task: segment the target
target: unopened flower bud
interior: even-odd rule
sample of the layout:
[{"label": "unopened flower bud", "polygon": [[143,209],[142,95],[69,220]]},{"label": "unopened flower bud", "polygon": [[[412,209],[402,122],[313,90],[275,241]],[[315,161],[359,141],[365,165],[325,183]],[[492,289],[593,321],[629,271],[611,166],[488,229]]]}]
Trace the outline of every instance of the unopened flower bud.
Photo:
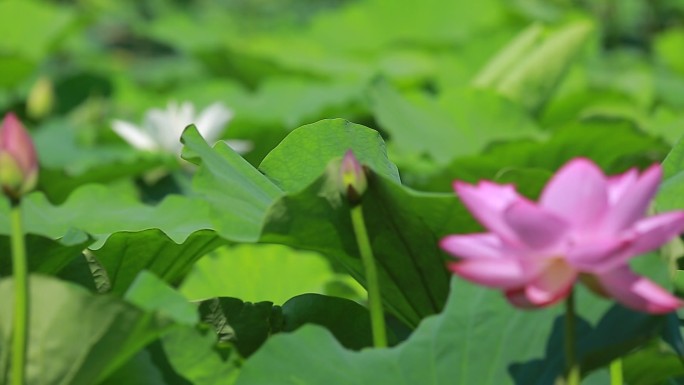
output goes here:
[{"label": "unopened flower bud", "polygon": [[50,79],[46,77],[40,77],[30,90],[27,101],[27,115],[34,119],[41,119],[48,115],[52,110],[54,106],[54,90],[53,85]]},{"label": "unopened flower bud", "polygon": [[362,166],[354,155],[352,150],[348,150],[343,157],[340,168],[341,184],[343,190],[342,192],[347,198],[350,203],[355,204],[359,202],[367,187],[367,180],[364,168]]},{"label": "unopened flower bud", "polygon": [[0,127],[0,185],[4,194],[14,201],[17,201],[20,197],[34,188],[36,184],[38,175],[38,162],[37,155],[32,140],[20,121],[13,113],[8,113],[4,118]]}]

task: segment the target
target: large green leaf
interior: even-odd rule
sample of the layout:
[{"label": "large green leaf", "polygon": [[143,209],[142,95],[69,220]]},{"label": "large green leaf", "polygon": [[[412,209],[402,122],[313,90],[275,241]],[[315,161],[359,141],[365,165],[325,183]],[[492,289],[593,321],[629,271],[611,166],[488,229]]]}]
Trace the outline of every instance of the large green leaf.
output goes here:
[{"label": "large green leaf", "polygon": [[123,293],[133,281],[137,274],[144,269],[156,274],[166,281],[176,283],[189,272],[194,263],[207,253],[226,243],[211,230],[203,230],[192,233],[180,244],[173,241],[160,230],[154,229],[138,232],[122,232],[113,234],[101,248],[91,252],[106,270],[109,278],[112,292],[118,294]]},{"label": "large green leaf", "polygon": [[[27,384],[95,384],[105,378],[147,344],[155,339],[171,325],[168,320],[164,320],[151,313],[144,312],[111,296],[94,295],[78,286],[51,278],[33,275],[30,280],[30,321],[28,351]],[[13,280],[0,280],[0,297],[8,299],[0,303],[0,332],[2,339],[0,354],[0,377],[7,381],[9,353],[8,349],[12,322]]]},{"label": "large green leaf", "polygon": [[253,241],[257,239],[262,223],[264,215],[269,205],[282,194],[279,188],[242,158],[224,143],[218,143],[212,150],[193,125],[183,132],[182,141],[185,145],[183,155],[185,159],[202,162],[194,180],[194,185],[198,192],[203,195],[212,208],[211,213],[214,220],[214,228],[219,234],[228,239],[238,241]]},{"label": "large green leaf", "polygon": [[[370,315],[367,309],[352,300],[315,294],[304,294],[288,300],[282,307],[283,320],[282,331],[287,332],[292,332],[307,324],[313,324],[322,326],[332,333],[340,344],[349,349],[358,350],[372,346],[372,336]],[[388,329],[388,339],[391,346],[396,342],[396,338],[392,333],[391,329]]]},{"label": "large green leaf", "polygon": [[228,357],[224,357],[222,352],[216,350],[217,338],[213,330],[200,331],[195,328],[186,326],[174,329],[161,338],[163,352],[173,370],[189,381],[184,384],[203,385],[228,385],[233,384],[239,372],[240,364],[238,355],[228,350]]},{"label": "large green leaf", "polygon": [[[318,159],[305,154],[298,154],[296,140],[285,141],[264,162],[271,178],[296,191],[330,166],[326,165],[331,159],[341,156],[349,143],[359,159],[370,159],[369,189],[364,198],[365,216],[379,267],[383,293],[388,309],[408,325],[415,326],[425,316],[439,311],[443,306],[448,289],[448,275],[444,267],[444,256],[437,246],[440,237],[455,229],[478,229],[465,210],[452,195],[423,194],[408,190],[397,184],[395,168],[386,160],[383,143],[366,128],[338,120],[321,122],[296,129],[291,135],[312,140],[314,145],[325,148]],[[361,283],[365,280],[351,226],[349,208],[342,203],[335,182],[334,172],[320,177],[303,190],[288,195],[273,203],[263,215],[265,222],[260,241],[268,243],[279,243],[302,249],[317,251],[329,258],[335,264],[342,267]],[[241,173],[215,154],[216,168],[223,164],[221,171],[227,175],[225,179],[239,180],[248,179],[248,175],[262,183],[268,182],[252,168]],[[227,205],[230,201],[224,198],[223,206],[216,210],[217,227],[228,226],[232,220]],[[199,183],[207,183],[206,189],[218,187],[204,173],[197,177]],[[362,137],[372,138],[372,146],[358,141]],[[290,167],[305,170],[295,174]],[[223,157],[231,159],[232,155],[227,154]],[[341,146],[330,143],[341,142]]]},{"label": "large green leaf", "polygon": [[[60,238],[74,228],[84,231],[96,239],[93,249],[100,248],[114,232],[136,232],[151,229],[158,229],[165,233],[173,242],[182,243],[193,233],[199,230],[211,228],[208,205],[199,199],[173,195],[167,198],[156,206],[146,205],[129,196],[118,194],[115,190],[99,185],[87,185],[78,189],[62,204],[58,206],[52,205],[41,193],[32,193],[21,201],[26,231],[55,239]],[[9,235],[9,224],[8,219],[9,205],[5,199],[0,204],[0,213],[6,214],[0,216],[0,233]]]},{"label": "large green leaf", "polygon": [[[212,150],[194,128],[188,128],[183,136],[185,158],[202,163],[193,182],[196,190],[206,198],[212,208],[213,227],[220,235],[229,240],[250,242],[257,240],[269,207],[284,193],[280,189],[302,189],[322,173],[330,159],[342,156],[347,149],[352,149],[357,157],[368,161],[370,165],[378,167],[378,173],[398,180],[397,170],[386,158],[383,144],[378,135],[368,128],[339,120],[323,121],[296,129],[290,134],[295,139],[286,139],[264,160],[263,167],[268,177],[257,170],[227,146],[220,143]],[[301,150],[302,144],[317,151],[314,155]]]},{"label": "large green leaf", "polygon": [[[187,302],[182,295],[151,273],[141,272],[125,294],[125,299],[143,309],[176,321],[175,327],[162,335],[160,340],[151,345],[118,371],[108,383],[114,384],[113,380],[126,381],[148,376],[155,378],[163,377],[164,384],[173,385],[187,385],[191,383],[198,385],[232,384],[237,372],[236,355],[227,350],[225,358],[216,348],[217,340],[216,335],[205,329],[201,332],[197,326],[200,316],[195,305]],[[152,365],[146,362],[146,355],[151,355]],[[121,372],[128,369],[128,373]]]},{"label": "large green leaf", "polygon": [[[329,330],[340,343],[347,348],[357,350],[372,346],[372,336],[370,318],[367,308],[351,300],[317,294],[303,294],[290,299],[281,306],[274,306],[272,302],[264,301],[255,303],[245,302],[237,298],[223,297],[203,301],[200,305],[202,320],[213,327],[221,342],[231,342],[243,356],[250,356],[262,346],[272,334],[283,332],[292,332],[307,324],[313,324],[322,326]],[[388,329],[388,341],[393,345],[398,341],[392,329]]]},{"label": "large green leaf", "polygon": [[202,321],[210,325],[215,329],[220,341],[232,343],[243,357],[253,354],[266,340],[271,333],[280,331],[282,322],[282,313],[279,306],[273,306],[272,302],[264,301],[256,303],[245,302],[237,298],[223,297],[206,300],[200,303],[199,309]]},{"label": "large green leaf", "polygon": [[[489,384],[550,385],[563,370],[563,345],[557,342],[562,325],[561,318],[554,323],[560,309],[556,308],[530,311],[512,309],[496,291],[479,287],[454,279],[449,302],[443,313],[425,320],[408,340],[394,348],[365,350],[360,352],[346,350],[336,342],[328,331],[319,327],[305,326],[293,334],[275,336],[247,362],[238,380],[237,385],[295,384],[300,385],[327,383],[333,377],[335,384],[417,384],[422,383],[445,384]],[[615,307],[604,318],[600,317],[611,304],[590,295],[584,289],[578,293],[580,313],[590,321],[581,321],[578,334],[584,372],[606,363],[655,333],[659,325],[658,317],[650,317]],[[544,358],[543,365],[539,364],[538,358]],[[508,372],[513,371],[514,380]]]},{"label": "large green leaf", "polygon": [[[578,336],[576,339],[577,349],[582,361],[582,370],[585,374],[590,371],[595,370],[608,363],[613,358],[620,357],[634,348],[647,342],[657,335],[663,324],[663,317],[652,316],[628,310],[616,304],[609,309],[593,327],[587,322],[581,319],[577,327]],[[522,364],[513,364],[510,370],[517,384],[552,384],[565,367],[565,359],[561,348],[564,343],[564,324],[559,317],[554,323],[554,327],[546,344],[545,358],[539,360],[535,360]],[[585,307],[592,308],[591,304]],[[596,301],[592,298],[588,301]]]},{"label": "large green leaf", "polygon": [[141,271],[126,292],[124,296],[125,300],[141,309],[151,312],[157,312],[161,315],[173,320],[180,324],[187,325],[194,325],[200,320],[193,305],[186,301],[184,297],[174,289],[168,286],[159,278],[147,271]]},{"label": "large green leaf", "polygon": [[176,373],[170,365],[164,354],[163,350],[159,347],[160,343],[157,340],[145,349],[140,351],[130,360],[116,371],[99,385],[118,385],[122,384],[131,385],[191,385],[191,383]]},{"label": "large green leaf", "polygon": [[[170,196],[156,206],[144,205],[133,198],[121,195],[104,186],[88,185],[77,189],[65,203],[54,207],[42,194],[32,194],[22,201],[22,207],[26,231],[62,241],[74,240],[77,234],[86,237],[74,228],[82,230],[95,238],[95,243],[89,246],[93,256],[107,272],[109,289],[118,294],[122,294],[140,270],[147,269],[170,282],[178,282],[189,270],[193,263],[205,254],[225,243],[211,229],[208,205],[199,199],[180,196]],[[57,273],[60,267],[69,262],[69,256],[60,254],[47,258],[32,258],[44,268],[35,271],[51,274]],[[0,216],[0,232],[9,233],[9,227],[6,216]],[[40,252],[39,246],[43,243],[37,243],[28,248]],[[86,247],[74,246],[82,251]],[[48,265],[56,265],[47,270]],[[1,209],[8,210],[7,206]]]},{"label": "large green leaf", "polygon": [[[73,260],[81,255],[82,251],[92,243],[92,239],[82,232],[75,230],[66,234],[60,240],[54,240],[41,236],[29,234],[25,238],[28,267],[31,272],[46,274],[50,275],[59,273]],[[9,236],[0,236],[0,249],[4,257],[0,259],[0,276],[6,276],[11,275],[12,269],[12,264],[10,258],[11,252]]]},{"label": "large green leaf", "polygon": [[265,158],[259,167],[262,172],[285,191],[297,191],[303,189],[322,174],[330,160],[337,157],[342,157],[347,150],[353,149],[355,155],[360,162],[369,165],[378,173],[391,179],[399,181],[399,175],[396,166],[387,159],[384,142],[378,132],[369,128],[340,119],[322,120],[322,121],[301,127],[293,131],[274,149]]}]

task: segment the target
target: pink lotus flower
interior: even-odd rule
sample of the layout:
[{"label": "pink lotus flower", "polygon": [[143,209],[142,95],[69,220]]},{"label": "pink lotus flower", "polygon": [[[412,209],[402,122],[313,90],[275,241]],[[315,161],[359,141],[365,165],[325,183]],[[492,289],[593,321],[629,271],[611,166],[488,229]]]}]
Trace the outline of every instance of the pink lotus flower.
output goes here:
[{"label": "pink lotus flower", "polygon": [[38,161],[35,149],[31,138],[17,117],[12,113],[8,113],[4,118],[0,127],[0,183],[4,193],[12,199],[17,199],[22,195],[34,188],[37,181],[38,173]]},{"label": "pink lotus flower", "polygon": [[684,230],[684,211],[670,212],[645,218],[649,203],[655,194],[662,175],[661,166],[655,165],[640,174],[633,169],[621,175],[607,178],[596,165],[587,159],[574,159],[561,168],[545,187],[537,204],[520,196],[512,185],[499,185],[484,181],[475,186],[456,181],[454,185],[457,194],[473,215],[489,232],[463,235],[450,235],[441,240],[441,248],[462,259],[450,265],[452,271],[463,278],[488,287],[502,289],[511,303],[520,307],[539,307],[556,303],[567,296],[578,278],[598,294],[613,298],[629,308],[650,313],[667,313],[683,305],[682,301],[651,281],[632,272],[627,264],[630,258],[657,248]]}]

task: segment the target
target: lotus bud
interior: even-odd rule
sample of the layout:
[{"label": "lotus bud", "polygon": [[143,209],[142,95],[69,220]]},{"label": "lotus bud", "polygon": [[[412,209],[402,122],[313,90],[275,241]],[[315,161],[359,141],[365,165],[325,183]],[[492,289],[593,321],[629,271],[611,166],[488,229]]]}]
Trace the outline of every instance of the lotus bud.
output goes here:
[{"label": "lotus bud", "polygon": [[16,116],[12,113],[8,113],[4,118],[0,127],[0,185],[4,194],[14,202],[18,201],[20,197],[34,188],[36,184],[38,175],[38,161],[36,152],[31,138],[26,130]]},{"label": "lotus bud", "polygon": [[351,204],[357,204],[360,200],[367,188],[367,177],[364,169],[352,152],[352,150],[348,150],[343,157],[340,168],[341,184],[343,193]]},{"label": "lotus bud", "polygon": [[46,77],[40,77],[30,90],[27,101],[27,115],[34,119],[41,119],[48,115],[52,110],[54,106],[54,90],[53,85],[50,79]]}]

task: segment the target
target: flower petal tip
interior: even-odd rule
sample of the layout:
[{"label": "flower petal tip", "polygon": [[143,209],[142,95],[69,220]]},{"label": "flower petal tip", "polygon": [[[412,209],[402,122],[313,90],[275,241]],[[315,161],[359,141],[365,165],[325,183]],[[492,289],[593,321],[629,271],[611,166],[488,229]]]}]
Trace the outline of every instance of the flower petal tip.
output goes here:
[{"label": "flower petal tip", "polygon": [[453,189],[457,195],[461,193],[464,189],[472,189],[474,186],[468,183],[459,180],[455,180],[452,184]]},{"label": "flower petal tip", "polygon": [[21,122],[14,113],[10,112],[5,115],[0,126],[0,184],[5,195],[14,200],[18,200],[23,195],[33,189],[36,185],[39,165],[36,150],[30,135]]},{"label": "flower petal tip", "polygon": [[345,153],[341,162],[339,172],[339,176],[341,183],[340,189],[342,194],[346,196],[350,203],[357,204],[367,189],[367,179],[365,171],[363,167],[351,149],[348,149]]}]

